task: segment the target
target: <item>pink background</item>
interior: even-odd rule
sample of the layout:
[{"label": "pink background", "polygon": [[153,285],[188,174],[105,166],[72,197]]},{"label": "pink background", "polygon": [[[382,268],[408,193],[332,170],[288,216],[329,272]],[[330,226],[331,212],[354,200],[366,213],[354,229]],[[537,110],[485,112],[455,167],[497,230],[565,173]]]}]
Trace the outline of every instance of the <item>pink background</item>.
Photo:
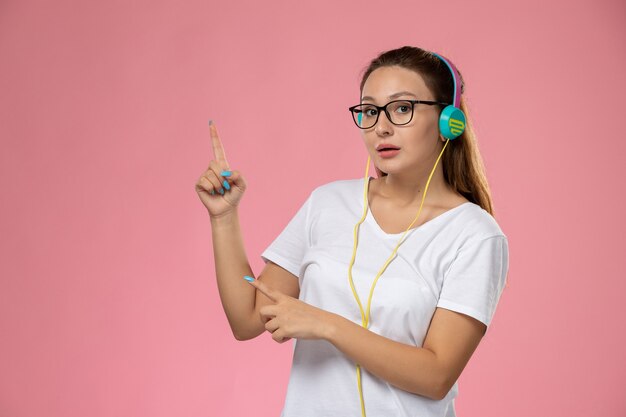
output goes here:
[{"label": "pink background", "polygon": [[367,155],[346,107],[358,103],[359,72],[379,52],[409,44],[431,49],[450,58],[461,71],[494,198],[497,220],[510,241],[510,277],[490,330],[461,376],[457,409],[459,416],[626,416],[624,335],[625,205],[620,171],[625,152],[624,131],[626,8],[624,1],[408,1],[310,2],[104,1],[4,1],[0,2],[0,257],[0,417],[49,416],[278,416],[283,403],[291,359],[292,343],[276,344],[267,332],[255,340],[240,343],[232,337],[216,289],[209,218],[193,187],[212,157],[207,120],[216,120],[232,168],[241,170],[250,185],[240,208],[247,253],[257,275],[263,266],[260,254],[279,233],[314,187],[333,180],[362,177]]}]

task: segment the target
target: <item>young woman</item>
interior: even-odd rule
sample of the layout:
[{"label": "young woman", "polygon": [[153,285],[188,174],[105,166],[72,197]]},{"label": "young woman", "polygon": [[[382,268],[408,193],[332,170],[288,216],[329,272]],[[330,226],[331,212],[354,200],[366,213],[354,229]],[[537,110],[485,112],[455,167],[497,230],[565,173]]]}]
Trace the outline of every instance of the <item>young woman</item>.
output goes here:
[{"label": "young woman", "polygon": [[[441,55],[407,46],[379,54],[365,70],[360,87],[360,104],[349,107],[369,155],[364,178],[333,181],[315,188],[289,224],[261,255],[267,264],[255,280],[244,250],[236,208],[247,186],[241,172],[231,171],[214,124],[210,123],[215,158],[195,186],[210,215],[219,294],[234,336],[239,340],[250,340],[267,330],[278,343],[295,338],[293,363],[282,416],[455,416],[454,401],[458,391],[456,382],[489,326],[506,282],[508,267],[508,240],[494,219],[489,189],[463,97],[463,80],[454,66]],[[370,158],[374,161],[377,178],[368,177]]]}]

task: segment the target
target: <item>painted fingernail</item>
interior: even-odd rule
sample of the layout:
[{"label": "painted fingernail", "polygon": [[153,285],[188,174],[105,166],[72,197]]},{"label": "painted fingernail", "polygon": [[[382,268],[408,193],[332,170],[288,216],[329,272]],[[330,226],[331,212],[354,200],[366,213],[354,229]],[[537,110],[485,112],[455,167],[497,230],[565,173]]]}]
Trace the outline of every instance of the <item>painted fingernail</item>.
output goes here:
[{"label": "painted fingernail", "polygon": [[249,282],[253,282],[255,279],[252,277],[245,275],[244,278],[246,280]]},{"label": "painted fingernail", "polygon": [[228,170],[225,170],[221,172],[220,175],[226,177],[231,176],[232,172]]},{"label": "painted fingernail", "polygon": [[224,195],[224,191],[223,188],[220,188],[219,191],[221,195]]},{"label": "painted fingernail", "polygon": [[213,191],[212,189],[210,192],[211,195],[214,195],[215,193],[214,189]]},{"label": "painted fingernail", "polygon": [[208,122],[209,126],[212,125],[213,122],[210,118]]},{"label": "painted fingernail", "polygon": [[227,180],[224,180],[223,183],[224,188],[226,188],[226,190],[230,190],[231,187],[230,186]]}]

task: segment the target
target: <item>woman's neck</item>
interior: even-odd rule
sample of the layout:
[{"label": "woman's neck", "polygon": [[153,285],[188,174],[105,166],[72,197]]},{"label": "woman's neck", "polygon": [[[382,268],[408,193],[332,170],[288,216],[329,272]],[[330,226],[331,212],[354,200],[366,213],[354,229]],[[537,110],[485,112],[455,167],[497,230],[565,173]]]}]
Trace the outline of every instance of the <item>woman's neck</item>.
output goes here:
[{"label": "woman's neck", "polygon": [[[389,174],[378,179],[379,183],[377,189],[377,193],[394,205],[400,207],[407,207],[419,205],[421,202],[428,178],[432,168],[419,172],[415,172],[395,174]],[[428,186],[427,195],[427,200],[432,203],[436,203],[443,199],[450,193],[450,189],[445,182],[442,170],[439,165],[434,173]]]}]

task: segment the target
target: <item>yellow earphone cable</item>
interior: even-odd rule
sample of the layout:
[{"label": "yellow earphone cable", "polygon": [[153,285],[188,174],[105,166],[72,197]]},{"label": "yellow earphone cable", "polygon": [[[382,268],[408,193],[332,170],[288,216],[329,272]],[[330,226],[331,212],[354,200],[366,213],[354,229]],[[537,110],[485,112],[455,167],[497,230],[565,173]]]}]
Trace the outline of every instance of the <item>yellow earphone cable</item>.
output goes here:
[{"label": "yellow earphone cable", "polygon": [[[359,307],[362,319],[362,327],[367,328],[369,324],[371,301],[374,289],[378,279],[385,270],[393,258],[397,251],[405,236],[412,226],[417,220],[421,212],[430,181],[432,177],[440,159],[450,140],[448,138],[430,174],[426,184],[419,209],[415,218],[403,234],[392,253],[376,276],[372,285],[369,295],[367,309],[367,314],[364,314],[363,308],[358,295],[355,289],[352,277],[352,269],[356,255],[356,250],[358,243],[358,233],[359,227],[366,217],[368,206],[368,202],[367,198],[368,194],[369,182],[368,176],[371,158],[369,155],[368,158],[365,174],[363,213],[361,218],[354,228],[354,241],[352,258],[349,267],[348,274],[351,288]],[[366,417],[361,380],[360,364],[356,364],[357,381],[360,397],[362,416]]]}]

